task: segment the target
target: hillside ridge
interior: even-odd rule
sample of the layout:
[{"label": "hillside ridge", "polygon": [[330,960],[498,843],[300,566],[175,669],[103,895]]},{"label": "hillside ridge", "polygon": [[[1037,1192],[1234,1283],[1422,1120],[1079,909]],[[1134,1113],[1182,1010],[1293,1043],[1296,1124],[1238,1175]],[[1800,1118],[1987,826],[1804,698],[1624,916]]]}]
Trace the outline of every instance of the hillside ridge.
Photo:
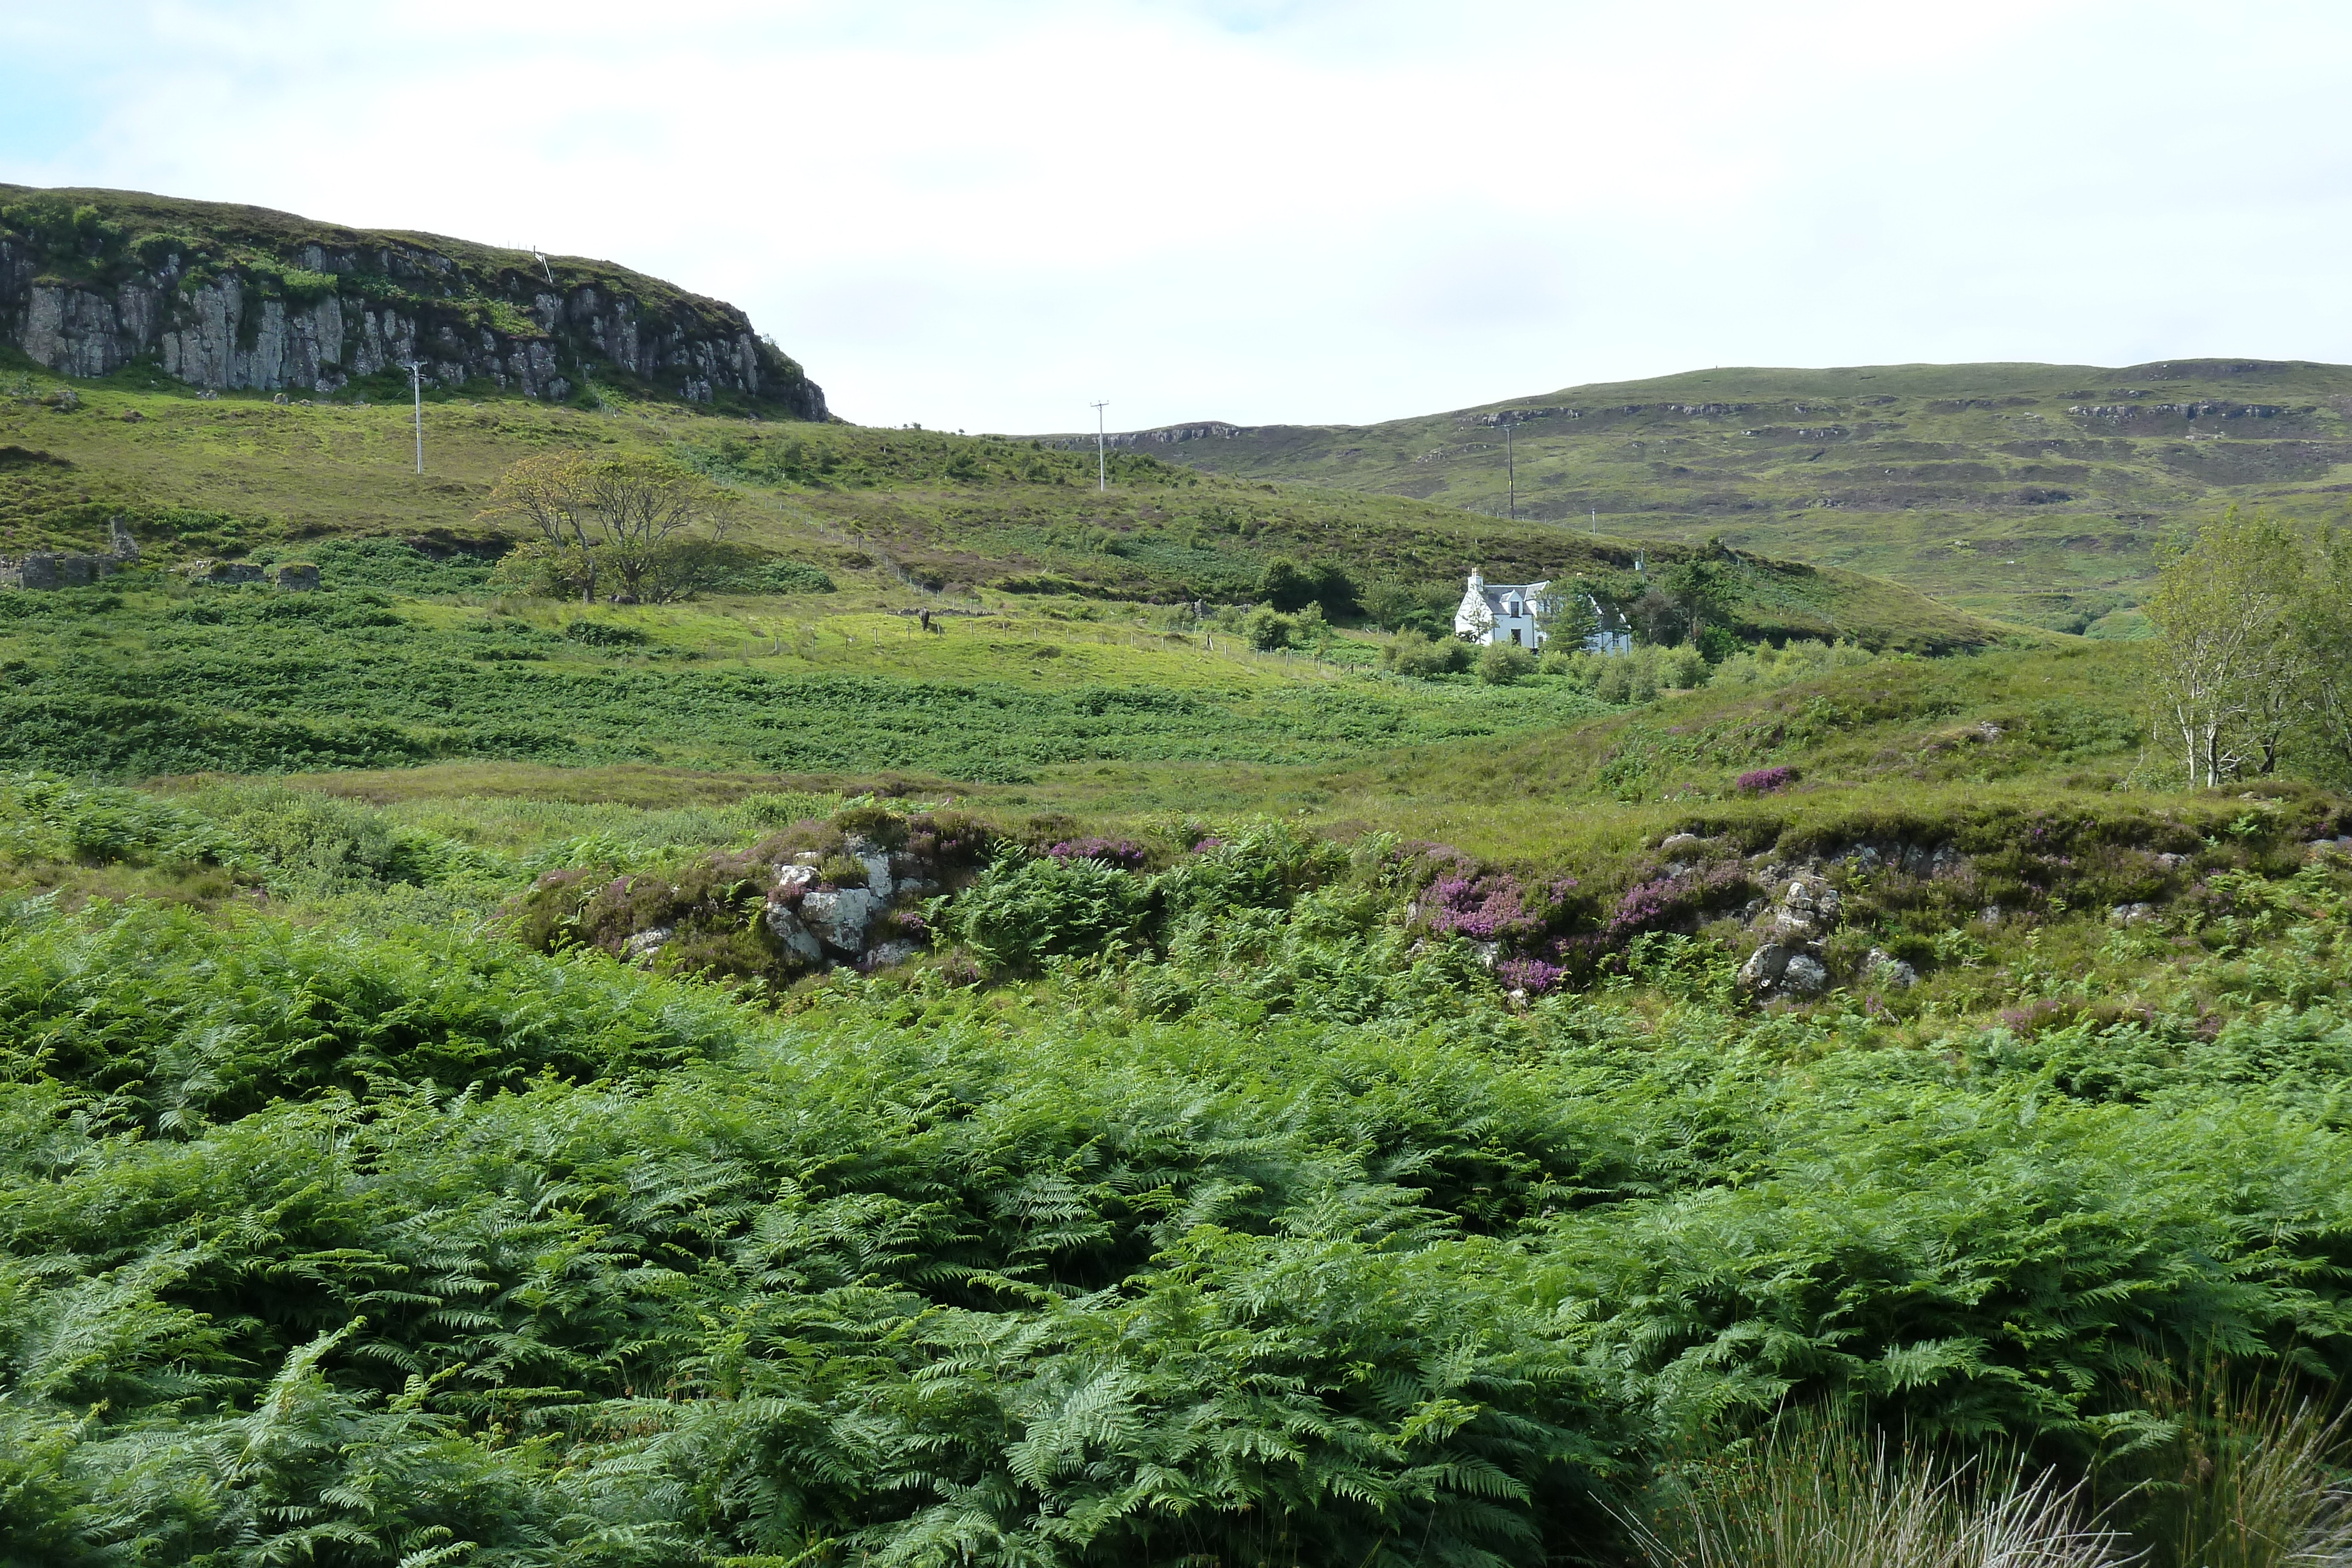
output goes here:
[{"label": "hillside ridge", "polygon": [[357,396],[370,381],[402,380],[412,360],[436,387],[504,390],[543,400],[592,399],[596,382],[697,403],[724,402],[805,421],[828,417],[822,390],[738,308],[610,262],[511,250],[430,234],[353,228],[262,208],[91,188],[46,189],[0,183],[0,340],[47,370],[85,379],[110,375],[140,361],[199,388]]},{"label": "hillside ridge", "polygon": [[[2352,366],[2242,358],[2164,360],[2119,368],[2022,362],[1810,369],[1734,367],[1578,386],[1372,424],[1244,424],[1202,419],[1114,434],[1110,443],[1218,474],[1414,497],[1477,512],[1656,541],[1722,540],[1743,549],[1887,577],[1971,611],[2058,630],[2130,633],[2161,536],[2242,503],[2305,520],[2333,520],[2352,495]],[[1038,437],[1051,446],[1089,445],[1091,433]]]}]

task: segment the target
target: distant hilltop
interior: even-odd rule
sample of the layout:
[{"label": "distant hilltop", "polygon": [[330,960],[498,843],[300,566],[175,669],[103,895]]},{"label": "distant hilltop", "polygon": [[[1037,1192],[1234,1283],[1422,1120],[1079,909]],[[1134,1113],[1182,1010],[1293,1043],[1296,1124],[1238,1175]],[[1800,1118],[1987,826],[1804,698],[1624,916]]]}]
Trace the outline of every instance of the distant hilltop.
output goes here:
[{"label": "distant hilltop", "polygon": [[413,361],[432,384],[452,390],[471,384],[554,401],[591,397],[603,388],[811,421],[828,418],[822,389],[736,308],[608,262],[518,251],[423,234],[357,230],[259,208],[95,189],[37,189],[0,183],[0,340],[49,370],[76,377],[106,377],[139,361],[196,387],[336,394],[375,379],[405,382]]},{"label": "distant hilltop", "polygon": [[[1705,541],[1886,577],[1975,612],[2056,631],[2122,634],[2145,629],[2135,609],[2152,580],[2161,536],[2240,506],[2315,525],[2340,519],[2352,500],[2352,365],[2228,358],[2167,360],[2118,368],[2039,363],[1920,364],[1814,369],[1724,367],[1643,381],[1579,386],[1365,425],[1244,423],[1206,419],[1108,435],[1109,444],[1244,482],[1295,484],[1431,501],[1485,516],[1659,543]],[[1047,446],[1091,448],[1091,431],[1038,437]]]},{"label": "distant hilltop", "polygon": [[[1580,404],[1525,399],[1365,425],[1278,423],[1246,425],[1212,418],[1108,434],[1102,438],[1112,448],[1139,448],[1246,438],[1293,439],[1311,434],[1339,439],[1448,423],[1459,429],[1495,428],[1555,419],[1642,415],[1718,418],[1759,412],[1796,415],[1842,412],[1828,405],[1850,398],[1872,408],[1895,404],[1906,392],[1932,413],[2032,407],[2043,402],[2074,400],[2067,413],[2112,419],[2178,414],[2187,419],[2258,417],[2308,411],[2286,402],[2243,402],[2215,393],[2153,402],[2147,388],[2125,386],[2105,392],[2072,384],[2085,381],[2202,387],[2250,384],[2304,397],[2341,397],[2352,390],[2352,368],[2312,361],[2210,359],[2157,362],[2121,369],[2044,364],[1898,365],[1819,370],[1738,368],[1570,388],[1549,395],[1555,399],[1579,398]],[[1096,432],[1011,437],[1061,449],[1093,448]],[[1697,395],[1736,387],[1736,402]],[[1864,385],[1874,381],[1894,383],[1896,390]],[[2119,401],[2084,407],[2103,396]]]},{"label": "distant hilltop", "polygon": [[[1143,448],[1200,440],[1228,439],[1255,433],[1255,427],[1245,427],[1220,421],[1202,421],[1155,427],[1144,430],[1109,434],[1101,439],[1111,448]],[[1045,446],[1061,449],[1093,449],[1098,439],[1093,432],[1076,435],[1065,434],[1036,438]]]}]

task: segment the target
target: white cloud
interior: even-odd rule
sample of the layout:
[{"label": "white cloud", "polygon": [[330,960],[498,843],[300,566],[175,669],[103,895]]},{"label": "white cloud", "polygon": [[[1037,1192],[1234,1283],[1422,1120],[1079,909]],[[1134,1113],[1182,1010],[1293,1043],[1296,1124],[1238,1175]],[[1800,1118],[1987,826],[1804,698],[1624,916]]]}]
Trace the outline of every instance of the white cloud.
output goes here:
[{"label": "white cloud", "polygon": [[30,183],[124,185],[612,257],[744,305],[857,420],[1006,430],[1077,427],[1089,397],[1113,398],[1113,419],[1365,420],[1696,365],[1991,358],[2106,361],[2213,352],[2352,359],[2352,320],[2332,270],[2352,231],[2334,78],[2352,19],[2311,3],[2224,14],[2168,0],[2116,11],[2079,3],[1447,6],[1394,4],[1030,0],[884,6],[684,0],[667,7],[163,0],[0,13],[0,175]]}]

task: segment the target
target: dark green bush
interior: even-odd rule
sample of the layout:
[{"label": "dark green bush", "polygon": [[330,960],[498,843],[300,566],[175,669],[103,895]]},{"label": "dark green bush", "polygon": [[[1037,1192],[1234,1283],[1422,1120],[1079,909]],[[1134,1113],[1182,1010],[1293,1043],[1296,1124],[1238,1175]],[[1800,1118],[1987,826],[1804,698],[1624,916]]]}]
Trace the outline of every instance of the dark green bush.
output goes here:
[{"label": "dark green bush", "polygon": [[574,620],[564,626],[562,634],[569,640],[593,647],[635,647],[646,645],[651,640],[643,630],[635,627],[607,622]]},{"label": "dark green bush", "polygon": [[1454,637],[1432,638],[1409,630],[1401,632],[1382,651],[1382,666],[1399,674],[1424,678],[1468,670],[1475,656],[1471,645]]},{"label": "dark green bush", "polygon": [[1517,643],[1498,643],[1486,645],[1477,655],[1476,668],[1479,680],[1489,685],[1509,685],[1536,672],[1536,658],[1528,650]]}]

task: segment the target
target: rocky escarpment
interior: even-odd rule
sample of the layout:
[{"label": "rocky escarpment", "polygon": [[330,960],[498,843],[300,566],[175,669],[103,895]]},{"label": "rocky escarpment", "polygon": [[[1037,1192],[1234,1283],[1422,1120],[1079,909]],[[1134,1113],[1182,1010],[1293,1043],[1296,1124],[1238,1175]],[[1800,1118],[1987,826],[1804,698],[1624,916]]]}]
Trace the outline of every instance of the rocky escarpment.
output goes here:
[{"label": "rocky escarpment", "polygon": [[560,401],[601,383],[699,402],[744,402],[804,421],[827,418],[822,390],[735,308],[606,263],[496,249],[436,236],[351,230],[258,209],[101,191],[38,191],[0,184],[0,337],[53,371],[101,377],[142,359],[197,387],[335,393],[355,380],[417,364],[435,386],[492,388]]}]

